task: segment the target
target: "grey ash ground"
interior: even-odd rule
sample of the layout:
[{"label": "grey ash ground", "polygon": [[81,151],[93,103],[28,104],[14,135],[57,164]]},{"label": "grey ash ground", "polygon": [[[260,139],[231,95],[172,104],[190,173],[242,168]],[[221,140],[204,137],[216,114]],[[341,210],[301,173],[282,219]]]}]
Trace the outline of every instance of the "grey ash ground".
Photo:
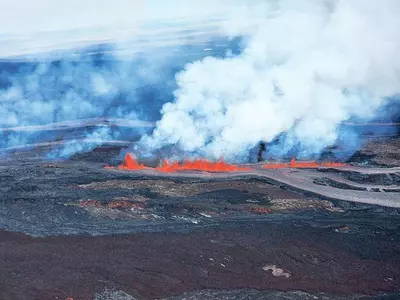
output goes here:
[{"label": "grey ash ground", "polygon": [[[400,247],[400,209],[331,199],[254,175],[227,176],[160,176],[144,173],[125,172],[103,169],[104,163],[118,163],[112,159],[119,154],[120,148],[97,148],[90,153],[76,156],[66,161],[51,162],[42,160],[43,149],[16,152],[0,161],[0,225],[3,230],[0,234],[0,299],[113,299],[400,299]],[[313,184],[319,188],[331,188],[339,191],[375,193],[376,197],[385,194],[397,195],[397,191],[387,192],[382,187],[395,190],[399,183],[399,175],[395,172],[365,175],[358,172],[332,170],[314,170],[312,176],[321,178]],[[384,190],[370,190],[378,186]]]}]

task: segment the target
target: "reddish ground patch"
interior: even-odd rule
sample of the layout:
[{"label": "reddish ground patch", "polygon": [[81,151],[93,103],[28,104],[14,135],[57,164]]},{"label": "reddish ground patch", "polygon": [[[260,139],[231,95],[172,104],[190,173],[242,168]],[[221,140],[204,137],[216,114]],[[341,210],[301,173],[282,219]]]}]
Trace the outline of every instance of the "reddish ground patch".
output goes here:
[{"label": "reddish ground patch", "polygon": [[[375,294],[379,291],[394,291],[400,286],[399,260],[389,254],[386,259],[374,260],[364,254],[359,258],[357,250],[352,251],[342,246],[352,242],[357,248],[359,243],[351,240],[351,235],[338,233],[331,229],[286,226],[270,223],[266,224],[247,222],[231,228],[199,230],[191,233],[143,233],[124,236],[103,236],[89,237],[85,236],[32,238],[20,234],[0,232],[0,299],[39,299],[43,300],[72,298],[77,299],[93,299],[93,295],[106,287],[124,291],[129,294],[147,299],[161,298],[199,289],[230,289],[247,288],[260,289],[318,291],[343,294]],[[381,236],[370,236],[368,240],[380,253],[396,247],[395,241],[384,240]],[[291,274],[290,278],[274,276],[262,269],[266,265],[275,265]]]},{"label": "reddish ground patch", "polygon": [[126,209],[130,208],[143,209],[145,208],[145,204],[141,203],[137,203],[126,201],[112,201],[105,203],[100,202],[102,201],[94,200],[84,200],[86,201],[81,201],[79,202],[79,206],[84,207],[107,208],[112,209]]}]

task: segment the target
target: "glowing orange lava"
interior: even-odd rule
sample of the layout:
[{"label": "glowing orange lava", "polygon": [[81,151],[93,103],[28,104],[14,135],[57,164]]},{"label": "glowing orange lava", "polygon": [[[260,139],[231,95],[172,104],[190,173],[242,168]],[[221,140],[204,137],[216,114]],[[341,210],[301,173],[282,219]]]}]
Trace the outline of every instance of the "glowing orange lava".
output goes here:
[{"label": "glowing orange lava", "polygon": [[225,172],[246,171],[251,169],[249,168],[236,166],[231,164],[226,163],[223,161],[216,162],[212,162],[202,159],[190,161],[185,161],[181,164],[175,162],[171,164],[165,159],[163,165],[156,168],[157,171],[164,172],[184,171],[191,170],[197,171],[216,172]]},{"label": "glowing orange lava", "polygon": [[148,169],[148,167],[138,163],[136,159],[132,157],[132,155],[128,153],[125,156],[123,165],[120,165],[118,168],[122,170],[139,170]]},{"label": "glowing orange lava", "polygon": [[292,168],[308,168],[329,167],[343,167],[346,165],[342,163],[335,163],[331,162],[319,163],[313,161],[307,162],[297,162],[295,158],[292,158],[291,162],[289,163],[274,163],[266,164],[262,167],[267,169],[271,169]]},{"label": "glowing orange lava", "polygon": [[[117,167],[121,170],[140,170],[149,169],[167,173],[179,171],[194,171],[217,172],[226,172],[247,171],[252,170],[252,168],[239,166],[227,163],[222,160],[217,162],[211,162],[204,159],[190,160],[186,160],[181,163],[177,162],[170,163],[168,160],[164,160],[162,164],[155,168],[148,167],[142,164],[139,164],[135,158],[130,154],[125,154],[124,163]],[[299,162],[294,158],[293,158],[290,163],[269,163],[262,166],[265,169],[299,168],[307,168],[330,167],[334,168],[346,166],[346,164],[330,162],[318,163],[313,161]],[[111,169],[115,167],[106,165],[104,168]]]},{"label": "glowing orange lava", "polygon": [[[179,162],[170,163],[168,160],[164,160],[163,164],[155,168],[148,167],[142,164],[139,164],[135,158],[130,154],[126,154],[122,165],[117,167],[121,170],[135,170],[152,169],[161,172],[165,172],[188,171],[190,170],[195,171],[218,172],[228,172],[243,171],[250,170],[250,168],[242,167],[226,163],[223,161],[216,162],[212,162],[202,159],[195,160],[191,161],[187,160],[180,164]],[[104,168],[109,169],[113,169],[114,167],[106,165]]]}]

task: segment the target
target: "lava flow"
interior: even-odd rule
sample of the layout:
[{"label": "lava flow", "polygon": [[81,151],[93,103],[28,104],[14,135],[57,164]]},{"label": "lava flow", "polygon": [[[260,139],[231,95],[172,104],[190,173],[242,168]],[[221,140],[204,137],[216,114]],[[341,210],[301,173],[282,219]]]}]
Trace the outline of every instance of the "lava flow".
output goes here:
[{"label": "lava flow", "polygon": [[[117,167],[122,170],[139,170],[150,169],[166,173],[181,171],[194,171],[217,172],[227,172],[248,171],[252,169],[247,167],[242,167],[224,162],[225,161],[212,162],[202,159],[192,160],[194,161],[186,160],[181,163],[177,162],[171,163],[167,160],[164,160],[163,164],[155,168],[148,167],[142,164],[139,164],[131,154],[127,153],[124,159],[124,163]],[[313,161],[309,162],[298,162],[293,158],[290,163],[271,163],[263,165],[264,169],[298,168],[307,168],[332,167],[332,168],[345,166],[346,164],[329,162],[319,163]],[[105,168],[113,168],[115,167],[105,166]]]},{"label": "lava flow", "polygon": [[142,164],[139,164],[136,159],[132,157],[132,155],[128,153],[129,154],[126,154],[124,159],[124,163],[118,167],[119,169],[124,170],[139,170],[148,169],[150,168]]},{"label": "lava flow", "polygon": [[[225,161],[214,162],[210,162],[206,160],[202,159],[190,161],[185,161],[181,164],[177,162],[171,163],[166,160],[164,160],[163,164],[159,166],[154,170],[161,172],[167,172],[186,171],[190,170],[195,171],[218,172],[224,172],[247,171],[251,168],[241,167],[223,162]],[[124,170],[134,170],[153,169],[155,168],[148,167],[142,164],[139,164],[135,158],[133,158],[131,154],[126,154],[124,159],[124,163],[117,168]],[[110,166],[105,166],[104,168],[110,169],[114,167]]]},{"label": "lava flow", "polygon": [[191,161],[184,161],[181,165],[177,162],[171,164],[165,159],[163,165],[156,168],[158,171],[163,172],[186,171],[189,170],[201,171],[214,172],[226,172],[245,171],[250,170],[249,168],[236,166],[231,164],[228,164],[223,161],[215,162],[210,162],[206,160],[202,159]]},{"label": "lava flow", "polygon": [[309,162],[297,162],[295,158],[292,158],[291,162],[289,163],[275,163],[265,164],[262,168],[269,169],[292,168],[308,168],[329,167],[343,167],[346,165],[342,163],[335,163],[331,162],[319,163],[313,161]]}]

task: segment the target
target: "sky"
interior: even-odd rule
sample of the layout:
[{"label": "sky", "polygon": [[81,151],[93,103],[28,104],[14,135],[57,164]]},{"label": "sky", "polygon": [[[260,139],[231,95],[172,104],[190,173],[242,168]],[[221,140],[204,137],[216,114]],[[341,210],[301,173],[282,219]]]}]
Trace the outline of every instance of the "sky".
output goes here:
[{"label": "sky", "polygon": [[23,53],[36,52],[40,49],[50,50],[52,49],[67,48],[72,45],[102,40],[111,41],[120,41],[133,37],[143,30],[143,26],[157,26],[157,23],[165,21],[170,22],[175,22],[182,19],[187,19],[183,22],[190,23],[218,16],[225,16],[235,4],[244,4],[245,0],[221,0],[216,2],[209,0],[195,0],[191,1],[177,0],[162,1],[158,0],[59,0],[37,0],[33,1],[27,0],[0,0],[0,41],[2,45],[0,52],[0,57],[16,55]]}]

